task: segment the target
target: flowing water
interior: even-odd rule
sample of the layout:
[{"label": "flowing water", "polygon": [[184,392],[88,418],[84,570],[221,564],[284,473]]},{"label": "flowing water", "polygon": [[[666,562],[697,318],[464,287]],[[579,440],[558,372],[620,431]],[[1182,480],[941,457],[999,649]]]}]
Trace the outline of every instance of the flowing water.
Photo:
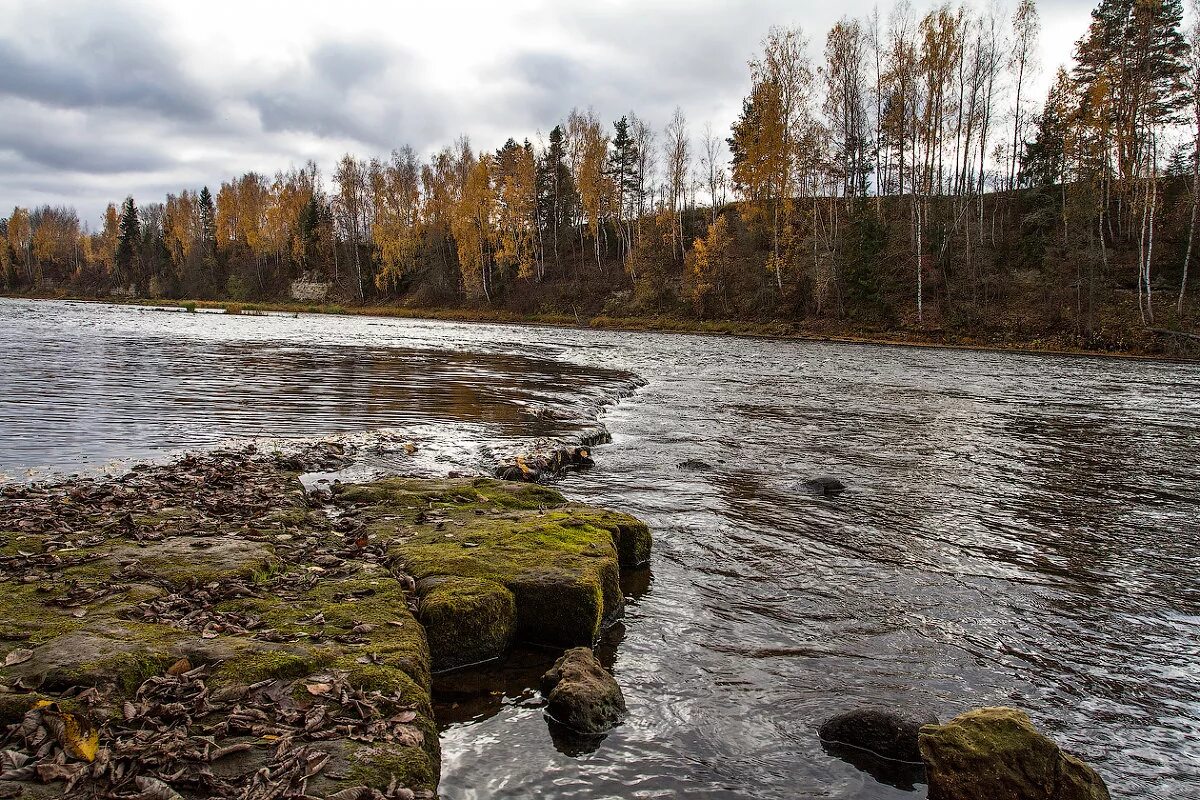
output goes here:
[{"label": "flowing water", "polygon": [[[651,568],[629,578],[626,620],[608,632],[601,649],[625,691],[631,718],[591,750],[554,740],[538,707],[535,680],[553,654],[522,650],[501,673],[452,675],[439,680],[444,797],[807,797],[918,798],[925,788],[904,773],[865,772],[821,748],[815,727],[832,713],[865,704],[928,710],[944,718],[979,705],[1008,704],[1027,709],[1037,725],[1097,766],[1118,798],[1200,798],[1200,366],[1123,360],[357,318],[192,314],[94,305],[0,301],[0,473],[13,480],[97,467],[245,438],[357,437],[371,471],[487,471],[498,457],[549,440],[574,440],[602,421],[613,441],[597,449],[597,467],[560,482],[568,497],[627,510],[649,522],[657,538]],[[801,482],[816,474],[838,475],[849,488],[836,499],[808,495]],[[410,458],[399,444],[411,440],[421,449]],[[680,469],[689,458],[709,465]]]}]

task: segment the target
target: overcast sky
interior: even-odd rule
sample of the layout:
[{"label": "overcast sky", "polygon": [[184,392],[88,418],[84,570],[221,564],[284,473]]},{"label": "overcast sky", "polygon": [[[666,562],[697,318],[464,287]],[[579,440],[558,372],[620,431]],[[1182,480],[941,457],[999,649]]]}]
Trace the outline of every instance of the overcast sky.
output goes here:
[{"label": "overcast sky", "polygon": [[[276,2],[207,0],[203,3],[45,0],[0,0],[0,217],[15,205],[70,204],[94,227],[105,204],[132,193],[139,202],[160,201],[166,192],[211,185],[248,170],[270,173],[314,158],[326,172],[344,151],[373,157],[408,143],[424,155],[466,132],[478,150],[547,131],[574,106],[591,107],[606,121],[632,109],[660,129],[676,105],[682,106],[697,136],[707,120],[723,138],[748,88],[747,64],[771,24],[802,25],[817,56],[830,25],[843,13],[866,15],[875,4],[869,0],[630,0],[500,0],[478,3]],[[1040,96],[1045,81],[1086,27],[1091,0],[1043,0]],[[913,0],[919,12],[930,3]]]}]

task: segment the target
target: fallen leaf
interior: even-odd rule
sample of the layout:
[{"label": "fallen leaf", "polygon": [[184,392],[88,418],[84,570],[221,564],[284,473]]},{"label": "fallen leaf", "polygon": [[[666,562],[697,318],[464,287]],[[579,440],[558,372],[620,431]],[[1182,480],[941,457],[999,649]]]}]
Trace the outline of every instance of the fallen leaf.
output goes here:
[{"label": "fallen leaf", "polygon": [[24,648],[18,648],[9,652],[5,657],[4,666],[8,667],[26,662],[32,658],[34,654],[32,650]]},{"label": "fallen leaf", "polygon": [[150,777],[138,776],[136,780],[136,784],[141,793],[139,797],[143,800],[182,800],[184,799],[166,783],[158,779]]},{"label": "fallen leaf", "polygon": [[306,690],[311,694],[315,696],[323,695],[329,693],[333,688],[331,684],[327,683],[316,683],[312,684],[306,684]]},{"label": "fallen leaf", "polygon": [[167,674],[173,676],[178,676],[191,670],[192,666],[189,659],[185,657],[178,660],[167,669]]}]

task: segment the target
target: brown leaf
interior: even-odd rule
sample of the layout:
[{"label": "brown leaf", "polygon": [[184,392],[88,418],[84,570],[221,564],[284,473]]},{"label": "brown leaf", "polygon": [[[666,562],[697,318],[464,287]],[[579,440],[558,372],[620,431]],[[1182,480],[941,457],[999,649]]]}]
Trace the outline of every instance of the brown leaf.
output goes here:
[{"label": "brown leaf", "polygon": [[4,663],[5,667],[11,666],[27,662],[32,658],[34,654],[32,650],[24,648],[18,648],[11,651],[5,656]]},{"label": "brown leaf", "polygon": [[166,783],[158,779],[150,777],[138,776],[135,780],[140,793],[136,797],[140,800],[182,800],[184,799]]},{"label": "brown leaf", "polygon": [[167,674],[173,676],[178,676],[191,670],[192,666],[190,660],[185,657],[178,660],[167,669]]},{"label": "brown leaf", "polygon": [[404,746],[418,746],[422,745],[424,741],[424,737],[421,731],[417,727],[410,725],[402,725],[395,729],[395,738],[396,742]]},{"label": "brown leaf", "polygon": [[331,691],[333,687],[332,684],[326,683],[315,683],[311,684],[306,684],[306,690],[311,694],[315,696],[325,695]]}]

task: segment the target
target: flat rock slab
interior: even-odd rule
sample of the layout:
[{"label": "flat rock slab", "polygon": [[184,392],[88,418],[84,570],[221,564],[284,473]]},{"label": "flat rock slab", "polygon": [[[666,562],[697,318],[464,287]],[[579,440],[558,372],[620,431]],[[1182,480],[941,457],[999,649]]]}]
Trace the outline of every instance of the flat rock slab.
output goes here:
[{"label": "flat rock slab", "polygon": [[513,640],[559,646],[592,645],[605,623],[622,613],[621,568],[637,568],[648,560],[652,537],[644,524],[630,516],[567,502],[561,494],[544,486],[487,479],[458,479],[434,483],[394,478],[362,487],[345,487],[338,492],[338,502],[353,504],[373,537],[388,541],[388,552],[415,583],[420,602],[419,615],[428,632],[435,670],[448,669],[502,656]]},{"label": "flat rock slab", "polygon": [[[54,788],[49,796],[127,795],[161,789],[134,786],[133,779],[162,780],[184,797],[212,796],[263,778],[263,768],[291,794],[331,795],[360,785],[382,790],[395,783],[427,796],[437,790],[439,746],[430,697],[431,671],[501,656],[515,639],[561,644],[591,644],[603,622],[621,613],[620,568],[646,562],[651,539],[644,525],[628,516],[571,503],[547,487],[485,479],[391,480],[338,488],[331,513],[305,494],[297,478],[305,460],[248,450],[187,457],[173,464],[140,468],[116,479],[0,488],[0,748]],[[41,744],[67,730],[96,731],[96,761],[68,737],[45,751]],[[41,796],[41,785],[23,783],[29,796]],[[317,452],[319,465],[341,456]]]}]

